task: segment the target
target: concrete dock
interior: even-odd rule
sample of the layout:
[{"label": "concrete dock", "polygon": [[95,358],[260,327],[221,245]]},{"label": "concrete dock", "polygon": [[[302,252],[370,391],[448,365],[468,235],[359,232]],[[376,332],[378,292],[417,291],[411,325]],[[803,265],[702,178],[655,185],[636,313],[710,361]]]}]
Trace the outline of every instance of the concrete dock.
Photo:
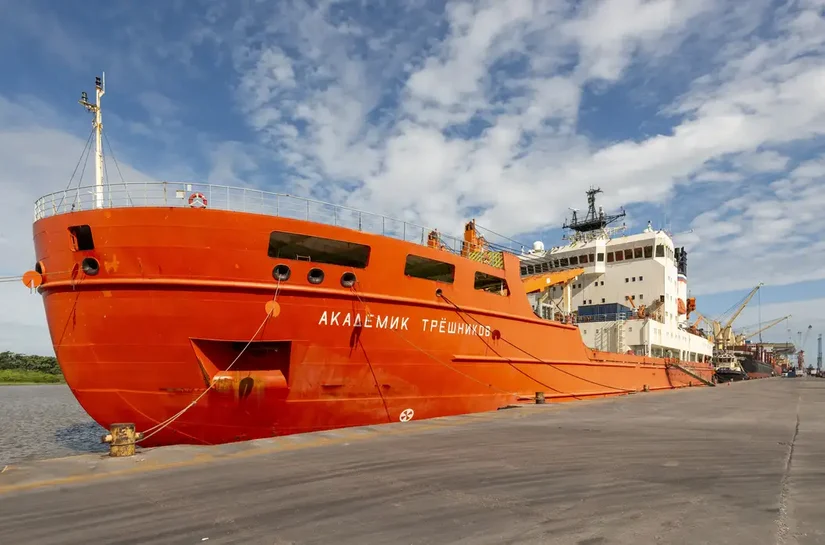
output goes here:
[{"label": "concrete dock", "polygon": [[825,378],[772,378],[716,387],[638,394],[619,398],[510,409],[490,413],[343,430],[212,447],[169,447],[139,452],[135,457],[114,459],[98,455],[85,455],[8,467],[0,476],[0,544],[124,543],[365,544],[693,544],[825,544]]}]

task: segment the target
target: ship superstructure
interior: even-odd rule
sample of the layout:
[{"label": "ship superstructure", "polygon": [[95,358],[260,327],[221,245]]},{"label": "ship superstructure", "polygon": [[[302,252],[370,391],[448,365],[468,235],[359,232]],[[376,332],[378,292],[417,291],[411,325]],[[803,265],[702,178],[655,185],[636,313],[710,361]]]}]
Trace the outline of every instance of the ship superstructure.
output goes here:
[{"label": "ship superstructure", "polygon": [[571,281],[528,295],[536,314],[546,319],[567,320],[577,324],[586,345],[598,350],[657,357],[668,357],[688,361],[710,361],[713,355],[713,343],[686,323],[690,313],[695,308],[695,300],[687,298],[687,251],[674,245],[672,238],[665,230],[654,230],[650,223],[640,234],[613,236],[625,227],[611,227],[624,213],[609,215],[595,205],[595,196],[601,189],[590,189],[588,193],[588,213],[580,220],[574,210],[572,220],[563,226],[573,232],[567,236],[569,244],[544,251],[542,243],[536,243],[533,249],[521,256],[521,272],[523,276],[566,270],[579,273]]}]

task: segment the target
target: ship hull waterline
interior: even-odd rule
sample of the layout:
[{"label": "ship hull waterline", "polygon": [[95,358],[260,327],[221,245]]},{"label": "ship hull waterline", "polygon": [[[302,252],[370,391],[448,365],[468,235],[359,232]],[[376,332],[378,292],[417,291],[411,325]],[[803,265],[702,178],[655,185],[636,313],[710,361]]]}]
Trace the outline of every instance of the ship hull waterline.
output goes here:
[{"label": "ship hull waterline", "polygon": [[[212,444],[330,429],[495,410],[508,405],[531,400],[535,392],[544,391],[547,401],[564,401],[700,385],[699,381],[660,359],[596,352],[585,347],[577,328],[535,318],[520,287],[518,259],[508,254],[504,271],[514,293],[505,297],[464,288],[460,281],[475,270],[495,270],[454,255],[415,244],[336,227],[262,215],[175,208],[128,208],[63,214],[37,221],[34,226],[36,256],[45,281],[40,288],[54,349],[68,385],[86,412],[104,428],[116,422],[132,422],[145,431],[177,414],[208,389],[197,402],[142,444],[146,446],[182,443]],[[367,243],[373,251],[366,269],[274,259],[267,255],[268,235],[274,229]],[[452,285],[403,276],[404,258],[409,252],[456,262],[456,279]],[[95,240],[93,250],[73,250],[68,228],[88,224]],[[285,283],[273,280],[272,269],[278,263],[288,263],[292,274]],[[682,364],[709,381],[714,369],[708,364]],[[311,267],[322,267],[326,279],[318,286],[306,281]],[[81,262],[90,256],[101,265],[97,274],[87,274]],[[338,280],[344,272],[356,272],[358,283],[344,288]]]}]

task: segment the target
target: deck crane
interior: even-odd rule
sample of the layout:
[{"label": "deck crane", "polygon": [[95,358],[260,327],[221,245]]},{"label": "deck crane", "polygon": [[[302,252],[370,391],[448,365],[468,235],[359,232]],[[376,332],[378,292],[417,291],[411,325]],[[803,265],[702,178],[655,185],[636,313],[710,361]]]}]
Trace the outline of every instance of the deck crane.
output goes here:
[{"label": "deck crane", "polygon": [[756,293],[765,284],[761,283],[754,287],[741,303],[737,305],[730,318],[728,318],[724,325],[720,324],[718,335],[714,330],[715,343],[719,349],[724,350],[736,344],[736,338],[731,328],[732,324],[738,317]]},{"label": "deck crane", "polygon": [[736,335],[736,345],[739,346],[743,345],[747,339],[751,338],[769,329],[784,320],[788,319],[792,316],[789,315],[773,320],[756,331],[751,333]]},{"label": "deck crane", "polygon": [[700,321],[704,321],[710,326],[711,330],[708,335],[708,339],[712,342],[717,350],[724,350],[737,344],[737,339],[731,328],[732,324],[738,317],[756,293],[764,284],[760,283],[745,296],[741,302],[736,304],[733,308],[733,314],[726,320],[724,324],[719,320],[710,320],[697,311],[694,311],[698,319],[691,327],[695,328]]}]

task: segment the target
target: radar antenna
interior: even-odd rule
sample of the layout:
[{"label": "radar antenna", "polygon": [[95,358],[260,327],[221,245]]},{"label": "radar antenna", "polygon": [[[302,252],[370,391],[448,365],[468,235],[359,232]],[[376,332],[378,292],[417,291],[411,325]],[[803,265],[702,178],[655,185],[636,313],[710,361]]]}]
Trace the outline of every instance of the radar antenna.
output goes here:
[{"label": "radar antenna", "polygon": [[624,217],[626,213],[622,207],[620,214],[606,214],[601,206],[596,210],[595,198],[596,194],[603,191],[599,188],[594,188],[592,187],[586,192],[588,197],[588,210],[583,220],[578,218],[576,209],[570,209],[573,211],[571,221],[564,220],[563,229],[569,229],[574,231],[573,236],[564,238],[581,239],[586,239],[595,238],[600,235],[605,236],[609,235],[608,231],[619,230],[623,228],[614,228],[608,229],[608,225]]}]

